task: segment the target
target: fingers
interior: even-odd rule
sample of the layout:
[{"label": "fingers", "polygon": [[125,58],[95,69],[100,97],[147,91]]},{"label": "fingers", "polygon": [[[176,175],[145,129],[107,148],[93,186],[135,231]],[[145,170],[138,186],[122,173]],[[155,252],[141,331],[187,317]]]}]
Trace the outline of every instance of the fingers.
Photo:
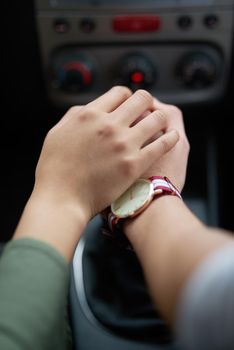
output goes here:
[{"label": "fingers", "polygon": [[141,147],[151,140],[154,136],[154,139],[158,138],[163,132],[166,129],[167,125],[167,120],[166,115],[160,110],[158,110],[153,112],[147,116],[135,125],[132,129],[134,132],[134,136],[139,143]]},{"label": "fingers", "polygon": [[155,97],[154,98],[154,104],[155,108],[158,108],[168,106],[166,105],[168,104],[164,103]]},{"label": "fingers", "polygon": [[124,86],[115,86],[104,94],[88,104],[87,106],[88,106],[97,110],[100,110],[104,112],[110,113],[113,111],[129,98],[132,94],[131,90],[128,88]]},{"label": "fingers", "polygon": [[161,157],[172,149],[176,144],[179,140],[179,134],[176,129],[175,131],[174,129],[164,134],[153,142],[147,145],[143,148],[142,147],[141,153],[142,169],[146,169],[157,159]]},{"label": "fingers", "polygon": [[168,124],[168,128],[175,128],[182,132],[183,134],[185,131],[183,119],[183,115],[182,112],[177,106],[169,104],[164,103],[155,98],[154,99],[154,107],[155,109],[159,109],[163,111],[168,115],[168,119],[169,123]]},{"label": "fingers", "polygon": [[138,118],[146,112],[147,110],[150,111],[154,109],[154,100],[150,93],[144,90],[137,90],[136,92],[117,108],[116,109],[112,114],[115,118],[118,118],[118,121],[122,121],[125,125],[129,125],[129,126]]},{"label": "fingers", "polygon": [[190,148],[190,144],[188,138],[186,134],[184,122],[183,118],[183,114],[181,110],[181,109],[174,105],[164,103],[155,98],[154,99],[154,106],[157,110],[158,108],[167,114],[168,124],[166,131],[167,130],[168,131],[172,129],[176,129],[179,134],[180,140],[180,144],[189,154]]}]

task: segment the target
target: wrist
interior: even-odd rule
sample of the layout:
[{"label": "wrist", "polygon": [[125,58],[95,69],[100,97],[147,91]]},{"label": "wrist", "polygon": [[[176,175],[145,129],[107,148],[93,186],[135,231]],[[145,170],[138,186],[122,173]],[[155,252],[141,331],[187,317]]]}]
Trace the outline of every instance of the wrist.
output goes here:
[{"label": "wrist", "polygon": [[[147,209],[138,216],[130,220],[126,221],[124,228],[125,234],[135,250],[138,251],[144,250],[145,245],[150,244],[153,240],[155,249],[159,249],[166,242],[172,241],[180,236],[187,235],[191,231],[196,231],[197,227],[201,227],[202,223],[194,216],[183,201],[178,196],[164,195],[153,200]],[[180,220],[180,218],[187,218],[184,220]]]},{"label": "wrist", "polygon": [[14,239],[25,237],[29,237],[43,241],[48,244],[53,246],[56,249],[69,261],[71,260],[78,241],[89,219],[88,216],[82,207],[71,201],[61,200],[49,193],[42,193],[34,190],[26,205],[23,213],[14,234]]},{"label": "wrist", "polygon": [[163,212],[165,216],[169,204],[171,207],[171,201],[176,205],[181,203],[181,199],[176,196],[165,195],[155,198],[145,210],[139,215],[131,219],[127,220],[124,225],[124,232],[128,239],[135,248],[142,245],[141,244],[146,238],[149,232],[152,231],[152,227],[154,226],[154,232],[155,236],[160,235],[160,227],[162,224],[161,220]]},{"label": "wrist", "polygon": [[110,235],[112,234],[116,237],[122,237],[121,233],[123,232],[124,225],[126,221],[129,222],[134,218],[142,215],[147,208],[152,202],[157,201],[159,197],[166,196],[176,196],[181,200],[182,198],[180,193],[174,185],[170,181],[167,177],[163,176],[152,176],[147,179],[140,178],[133,183],[124,193],[111,204],[111,207],[106,210],[103,215],[104,219],[104,225],[106,230]]}]

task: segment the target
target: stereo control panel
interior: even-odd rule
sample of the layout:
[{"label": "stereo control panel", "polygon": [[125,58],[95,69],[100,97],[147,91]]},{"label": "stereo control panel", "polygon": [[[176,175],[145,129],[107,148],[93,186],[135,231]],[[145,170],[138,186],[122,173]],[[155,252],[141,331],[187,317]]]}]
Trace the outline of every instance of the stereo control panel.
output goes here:
[{"label": "stereo control panel", "polygon": [[114,85],[118,84],[127,85],[133,90],[144,88],[159,98],[167,102],[179,104],[196,104],[216,101],[222,98],[228,84],[232,51],[233,33],[233,0],[208,0],[204,1],[184,0],[113,1],[101,0],[49,0],[37,0],[35,6],[42,62],[46,88],[50,99],[57,106],[67,106],[86,103],[104,92]]}]

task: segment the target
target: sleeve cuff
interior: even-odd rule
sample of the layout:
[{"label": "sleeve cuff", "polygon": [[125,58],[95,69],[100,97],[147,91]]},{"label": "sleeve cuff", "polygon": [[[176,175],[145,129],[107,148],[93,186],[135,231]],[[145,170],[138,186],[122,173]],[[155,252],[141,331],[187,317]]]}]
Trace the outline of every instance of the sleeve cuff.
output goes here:
[{"label": "sleeve cuff", "polygon": [[176,322],[176,331],[179,343],[187,350],[220,350],[222,349],[229,350],[233,349],[234,339],[233,325],[234,323],[234,264],[234,245],[226,246],[211,254],[203,261],[193,274],[181,294],[177,309]]}]

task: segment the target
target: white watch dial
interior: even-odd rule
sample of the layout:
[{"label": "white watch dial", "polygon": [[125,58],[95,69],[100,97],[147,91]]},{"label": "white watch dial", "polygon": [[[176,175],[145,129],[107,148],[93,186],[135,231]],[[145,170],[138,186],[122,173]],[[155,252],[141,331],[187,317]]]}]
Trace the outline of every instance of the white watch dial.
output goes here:
[{"label": "white watch dial", "polygon": [[153,187],[153,183],[148,180],[142,179],[138,179],[135,183],[126,190],[117,200],[112,203],[111,208],[112,212],[118,217],[122,218],[131,216],[138,213],[141,208],[145,206],[149,202],[150,202],[153,197],[154,192]]}]

